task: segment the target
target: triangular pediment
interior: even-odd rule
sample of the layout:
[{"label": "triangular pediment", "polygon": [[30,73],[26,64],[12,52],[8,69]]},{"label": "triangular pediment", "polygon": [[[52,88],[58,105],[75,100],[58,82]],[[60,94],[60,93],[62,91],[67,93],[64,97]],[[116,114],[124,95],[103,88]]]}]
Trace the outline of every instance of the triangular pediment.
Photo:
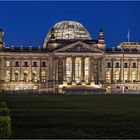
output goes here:
[{"label": "triangular pediment", "polygon": [[99,48],[96,48],[85,43],[80,41],[78,41],[69,45],[65,46],[64,47],[54,51],[55,52],[81,52],[85,53],[86,52],[99,53],[103,53],[103,51],[98,49]]}]

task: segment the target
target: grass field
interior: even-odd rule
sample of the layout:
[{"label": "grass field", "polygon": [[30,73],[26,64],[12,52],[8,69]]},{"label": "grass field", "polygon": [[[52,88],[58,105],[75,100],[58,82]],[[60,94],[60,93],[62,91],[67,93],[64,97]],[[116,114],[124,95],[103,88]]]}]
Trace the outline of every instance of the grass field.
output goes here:
[{"label": "grass field", "polygon": [[8,105],[11,111],[12,125],[12,134],[11,138],[62,138],[94,138],[140,138],[140,96],[136,95],[100,95],[76,96],[43,95],[6,95],[5,98]]}]

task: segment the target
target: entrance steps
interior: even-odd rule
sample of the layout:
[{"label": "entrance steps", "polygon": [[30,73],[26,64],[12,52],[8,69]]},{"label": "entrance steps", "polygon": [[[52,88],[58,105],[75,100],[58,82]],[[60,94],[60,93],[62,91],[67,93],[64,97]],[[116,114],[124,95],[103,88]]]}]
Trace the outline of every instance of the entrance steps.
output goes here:
[{"label": "entrance steps", "polygon": [[73,94],[80,95],[95,94],[105,94],[105,89],[100,87],[99,85],[93,85],[95,86],[87,85],[70,85],[68,86],[63,89],[63,93],[66,94]]}]

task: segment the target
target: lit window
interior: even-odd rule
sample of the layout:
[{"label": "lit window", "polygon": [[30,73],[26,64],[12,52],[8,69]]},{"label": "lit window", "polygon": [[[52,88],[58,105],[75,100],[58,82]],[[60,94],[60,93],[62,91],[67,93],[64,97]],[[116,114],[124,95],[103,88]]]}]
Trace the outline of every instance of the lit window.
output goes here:
[{"label": "lit window", "polygon": [[45,71],[42,71],[41,76],[42,83],[45,83],[46,81],[46,75]]},{"label": "lit window", "polygon": [[21,87],[17,86],[16,85],[15,90],[20,90],[20,88]]},{"label": "lit window", "polygon": [[35,86],[34,85],[33,89],[37,89],[39,87]]},{"label": "lit window", "polygon": [[19,80],[19,73],[17,72],[15,72],[15,81],[18,82]]},{"label": "lit window", "polygon": [[80,58],[76,58],[75,63],[75,80],[78,85],[81,81],[81,59]]},{"label": "lit window", "polygon": [[124,80],[127,81],[128,79],[128,72],[125,71],[124,74]]},{"label": "lit window", "polygon": [[115,80],[118,81],[120,76],[119,77],[119,72],[117,72],[119,71],[115,72]]},{"label": "lit window", "polygon": [[6,75],[5,79],[8,83],[10,80],[10,71],[8,71],[10,70],[6,71]]},{"label": "lit window", "polygon": [[72,78],[72,62],[71,58],[67,58],[66,63],[66,76],[67,82],[71,82]]},{"label": "lit window", "polygon": [[27,90],[28,88],[28,86],[26,86],[25,85],[24,90]]},{"label": "lit window", "polygon": [[132,81],[136,81],[136,77],[137,75],[136,71],[132,71],[132,78],[131,76]]},{"label": "lit window", "polygon": [[37,82],[37,76],[36,72],[33,72],[32,75],[32,80],[33,82]]},{"label": "lit window", "polygon": [[106,82],[110,83],[111,81],[111,74],[112,73],[108,72],[106,74]]},{"label": "lit window", "polygon": [[85,76],[84,79],[85,77],[85,82],[88,83],[89,81],[89,58],[86,58],[85,61]]},{"label": "lit window", "polygon": [[23,76],[23,80],[24,82],[28,82],[28,73],[26,72],[24,72]]},{"label": "lit window", "polygon": [[6,67],[9,67],[10,66],[10,62],[8,61],[6,61]]}]

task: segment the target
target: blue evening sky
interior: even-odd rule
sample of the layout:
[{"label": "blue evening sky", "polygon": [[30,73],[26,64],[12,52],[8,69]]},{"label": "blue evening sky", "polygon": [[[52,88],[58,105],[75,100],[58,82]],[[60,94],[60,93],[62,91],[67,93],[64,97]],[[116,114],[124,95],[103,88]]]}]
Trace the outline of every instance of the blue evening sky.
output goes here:
[{"label": "blue evening sky", "polygon": [[32,2],[20,2],[0,2],[0,27],[5,31],[4,40],[6,46],[12,46],[10,45],[18,46],[22,45],[26,47],[30,45],[35,47],[43,44],[46,35],[51,26],[58,22],[62,20],[74,20],[82,23],[87,29],[93,38],[95,40],[98,36],[98,32],[101,27],[103,29],[105,38],[107,43],[107,47],[112,47],[117,46],[120,42],[127,41],[127,33],[129,28],[131,32],[131,41],[140,42],[140,1],[134,2],[130,1],[126,2],[119,1],[115,2],[112,1],[108,2],[99,2],[91,1],[87,2],[81,1],[77,1],[47,2]]}]

